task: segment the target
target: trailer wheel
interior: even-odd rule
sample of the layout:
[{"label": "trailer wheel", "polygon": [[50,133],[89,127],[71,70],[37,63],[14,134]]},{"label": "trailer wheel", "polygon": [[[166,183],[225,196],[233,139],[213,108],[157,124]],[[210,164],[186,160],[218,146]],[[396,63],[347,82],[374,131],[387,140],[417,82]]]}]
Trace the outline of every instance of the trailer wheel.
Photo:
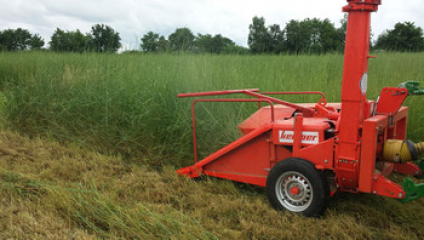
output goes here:
[{"label": "trailer wheel", "polygon": [[317,171],[311,162],[301,159],[292,158],[278,162],[271,170],[268,176],[267,181],[266,190],[268,198],[271,204],[275,209],[283,211],[287,210],[293,212],[302,214],[307,217],[318,216],[326,209],[329,198],[329,185],[321,172]]}]

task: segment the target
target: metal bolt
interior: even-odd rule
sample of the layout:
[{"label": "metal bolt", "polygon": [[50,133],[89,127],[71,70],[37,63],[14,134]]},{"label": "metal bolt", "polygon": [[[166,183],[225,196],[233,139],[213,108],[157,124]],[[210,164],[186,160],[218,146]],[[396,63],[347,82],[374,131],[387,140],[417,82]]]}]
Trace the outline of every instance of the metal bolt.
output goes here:
[{"label": "metal bolt", "polygon": [[375,194],[378,192],[374,191],[372,192]]},{"label": "metal bolt", "polygon": [[325,158],[324,163],[328,163],[328,160],[326,159]]},{"label": "metal bolt", "polygon": [[347,179],[343,178],[342,181],[345,181]]},{"label": "metal bolt", "polygon": [[403,196],[402,192],[401,194],[400,192],[398,195],[399,198],[402,198]]},{"label": "metal bolt", "polygon": [[376,181],[377,181],[377,177],[372,178]]}]

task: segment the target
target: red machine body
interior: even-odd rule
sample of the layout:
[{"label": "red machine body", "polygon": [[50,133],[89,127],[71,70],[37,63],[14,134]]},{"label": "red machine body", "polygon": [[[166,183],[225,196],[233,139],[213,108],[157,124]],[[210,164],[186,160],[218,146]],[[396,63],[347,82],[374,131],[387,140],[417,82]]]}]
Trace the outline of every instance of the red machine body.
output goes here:
[{"label": "red machine body", "polygon": [[[258,89],[179,94],[179,97],[193,97],[235,94],[246,94],[254,99],[196,99],[192,105],[195,164],[177,171],[181,175],[186,175],[193,178],[205,175],[237,181],[266,187],[270,172],[276,164],[287,159],[302,159],[312,163],[317,171],[325,172],[332,180],[331,196],[335,191],[364,192],[400,199],[405,198],[405,189],[385,177],[393,171],[413,175],[421,175],[422,171],[417,165],[410,163],[387,163],[382,158],[383,143],[389,139],[406,140],[408,108],[401,106],[408,93],[407,88],[383,88],[378,103],[367,100],[367,90],[370,32],[370,13],[378,10],[381,0],[347,0],[348,4],[342,10],[349,13],[346,37],[341,103],[327,103],[324,94],[320,92],[280,92],[258,93]],[[199,102],[259,102],[259,110],[239,125],[239,129],[245,135],[202,160],[198,161],[197,157],[195,111],[194,105]],[[320,94],[321,98],[318,103],[293,104],[269,96],[278,94]],[[299,185],[303,182],[299,180],[289,189],[295,200],[299,192]],[[292,180],[293,176],[284,181],[281,186]],[[260,107],[262,102],[268,103],[270,106]],[[305,185],[304,190],[308,190],[309,185]]]}]

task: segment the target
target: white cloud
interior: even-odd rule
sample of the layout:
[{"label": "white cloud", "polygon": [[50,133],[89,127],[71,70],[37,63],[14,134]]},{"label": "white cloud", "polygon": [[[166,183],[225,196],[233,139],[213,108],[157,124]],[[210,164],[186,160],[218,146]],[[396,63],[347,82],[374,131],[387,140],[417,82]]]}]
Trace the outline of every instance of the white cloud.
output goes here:
[{"label": "white cloud", "polygon": [[[269,0],[260,1],[254,0],[112,0],[94,1],[90,0],[0,0],[0,29],[23,27],[34,33],[38,33],[48,42],[56,27],[67,30],[79,29],[83,32],[89,32],[91,26],[97,23],[103,23],[109,25],[119,32],[123,43],[128,47],[136,48],[142,35],[149,31],[154,31],[166,36],[172,33],[177,27],[189,27],[194,33],[211,34],[220,33],[230,38],[240,45],[247,45],[248,26],[254,16],[264,16],[268,25],[276,23],[283,26],[291,19],[301,20],[305,18],[328,18],[338,26],[343,16],[341,9],[347,2],[340,0],[328,0],[324,1],[308,0],[297,1]],[[373,14],[372,27],[375,39],[383,30],[392,28],[396,22],[412,21],[424,29],[424,4],[419,0],[410,0],[406,3],[398,1],[384,1],[378,13]]]}]

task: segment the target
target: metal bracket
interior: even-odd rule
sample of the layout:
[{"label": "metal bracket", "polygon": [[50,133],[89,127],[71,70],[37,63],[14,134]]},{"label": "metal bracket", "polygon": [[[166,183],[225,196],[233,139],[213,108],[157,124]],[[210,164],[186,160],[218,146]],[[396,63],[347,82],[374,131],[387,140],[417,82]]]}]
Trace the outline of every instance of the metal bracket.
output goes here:
[{"label": "metal bracket", "polygon": [[424,183],[419,184],[415,184],[411,178],[407,178],[403,181],[402,186],[406,194],[404,199],[398,199],[400,202],[405,203],[415,200],[423,196],[424,196]]}]

